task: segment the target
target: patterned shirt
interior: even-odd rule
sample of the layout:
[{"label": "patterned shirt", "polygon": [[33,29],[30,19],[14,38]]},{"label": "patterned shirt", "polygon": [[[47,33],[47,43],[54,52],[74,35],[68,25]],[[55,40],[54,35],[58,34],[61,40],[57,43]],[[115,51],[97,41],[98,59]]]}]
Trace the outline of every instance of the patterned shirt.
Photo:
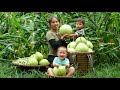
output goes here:
[{"label": "patterned shirt", "polygon": [[78,30],[74,33],[77,34],[78,37],[81,36],[85,35],[84,30],[85,29],[80,29],[82,30]]}]

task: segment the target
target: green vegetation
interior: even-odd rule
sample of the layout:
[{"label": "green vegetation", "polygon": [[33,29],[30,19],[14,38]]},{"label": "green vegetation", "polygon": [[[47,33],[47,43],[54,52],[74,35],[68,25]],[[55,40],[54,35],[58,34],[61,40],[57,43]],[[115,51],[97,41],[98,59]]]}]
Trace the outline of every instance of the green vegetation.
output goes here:
[{"label": "green vegetation", "polygon": [[[22,68],[11,65],[10,61],[1,61],[0,64],[0,78],[49,78],[45,72],[38,68],[32,69],[30,69]],[[120,78],[120,67],[116,66],[118,65],[113,65],[106,64],[102,65],[96,66],[95,71],[95,73],[91,72],[92,73],[88,73],[84,75],[82,75],[75,73],[73,77],[74,78]]]},{"label": "green vegetation", "polygon": [[[27,13],[23,12],[0,12],[0,65],[0,77],[3,78],[47,78],[46,74],[40,71],[41,70],[32,69],[31,71],[31,69],[27,71],[11,65],[11,61],[19,58],[28,57],[37,51],[42,53],[44,56],[44,58],[47,58],[48,52],[48,47],[47,45],[45,36],[47,31],[50,29],[48,23],[48,18],[52,15],[56,15],[60,18],[61,22],[60,25],[67,23],[67,24],[71,25],[74,31],[76,30],[75,27],[75,22],[79,17],[83,17],[85,20],[85,28],[86,38],[92,42],[94,46],[93,51],[94,49],[95,53],[93,60],[94,62],[94,66],[97,72],[93,73],[89,73],[83,76],[81,76],[76,73],[75,73],[74,77],[79,78],[79,77],[84,78],[97,78],[120,77],[119,73],[120,71],[118,66],[116,66],[116,63],[120,63],[120,53],[119,55],[120,49],[120,26],[119,28],[120,22],[120,13],[118,12],[42,12],[38,13],[34,12]],[[114,43],[115,44],[110,44],[110,43]],[[69,40],[65,40],[68,41],[69,43]]]}]

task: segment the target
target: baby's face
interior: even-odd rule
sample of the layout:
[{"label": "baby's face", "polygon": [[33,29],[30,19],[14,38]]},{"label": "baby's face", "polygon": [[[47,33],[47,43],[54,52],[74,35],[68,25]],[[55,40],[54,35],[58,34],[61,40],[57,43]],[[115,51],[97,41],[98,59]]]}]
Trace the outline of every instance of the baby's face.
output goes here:
[{"label": "baby's face", "polygon": [[59,48],[59,49],[57,53],[57,54],[60,59],[60,60],[64,60],[67,56],[67,52],[66,48]]},{"label": "baby's face", "polygon": [[82,22],[76,22],[76,28],[79,30],[83,28],[84,26]]}]

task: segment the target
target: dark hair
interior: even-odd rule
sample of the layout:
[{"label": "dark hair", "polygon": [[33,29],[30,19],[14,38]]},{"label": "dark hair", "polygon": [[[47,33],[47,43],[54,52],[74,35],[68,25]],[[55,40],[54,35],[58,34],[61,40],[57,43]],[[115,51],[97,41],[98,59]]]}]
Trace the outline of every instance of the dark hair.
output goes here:
[{"label": "dark hair", "polygon": [[60,19],[59,18],[55,16],[52,16],[48,19],[49,25],[54,17],[55,18],[60,22]]},{"label": "dark hair", "polygon": [[67,52],[67,48],[64,46],[59,46],[57,49],[58,52],[59,48],[61,48],[61,47],[66,49],[66,53]]},{"label": "dark hair", "polygon": [[85,25],[85,20],[82,18],[78,18],[76,22],[80,22],[84,24],[82,25]]}]

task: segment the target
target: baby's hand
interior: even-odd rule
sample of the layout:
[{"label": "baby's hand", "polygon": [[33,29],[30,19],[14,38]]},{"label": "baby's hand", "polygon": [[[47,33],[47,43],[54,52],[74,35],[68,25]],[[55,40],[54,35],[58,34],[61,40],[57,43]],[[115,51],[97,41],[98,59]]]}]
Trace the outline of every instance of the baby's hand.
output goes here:
[{"label": "baby's hand", "polygon": [[69,65],[65,65],[65,68],[69,68]]},{"label": "baby's hand", "polygon": [[54,65],[57,67],[59,67],[59,65],[57,64]]},{"label": "baby's hand", "polygon": [[72,64],[69,66],[72,67],[74,65]]}]

